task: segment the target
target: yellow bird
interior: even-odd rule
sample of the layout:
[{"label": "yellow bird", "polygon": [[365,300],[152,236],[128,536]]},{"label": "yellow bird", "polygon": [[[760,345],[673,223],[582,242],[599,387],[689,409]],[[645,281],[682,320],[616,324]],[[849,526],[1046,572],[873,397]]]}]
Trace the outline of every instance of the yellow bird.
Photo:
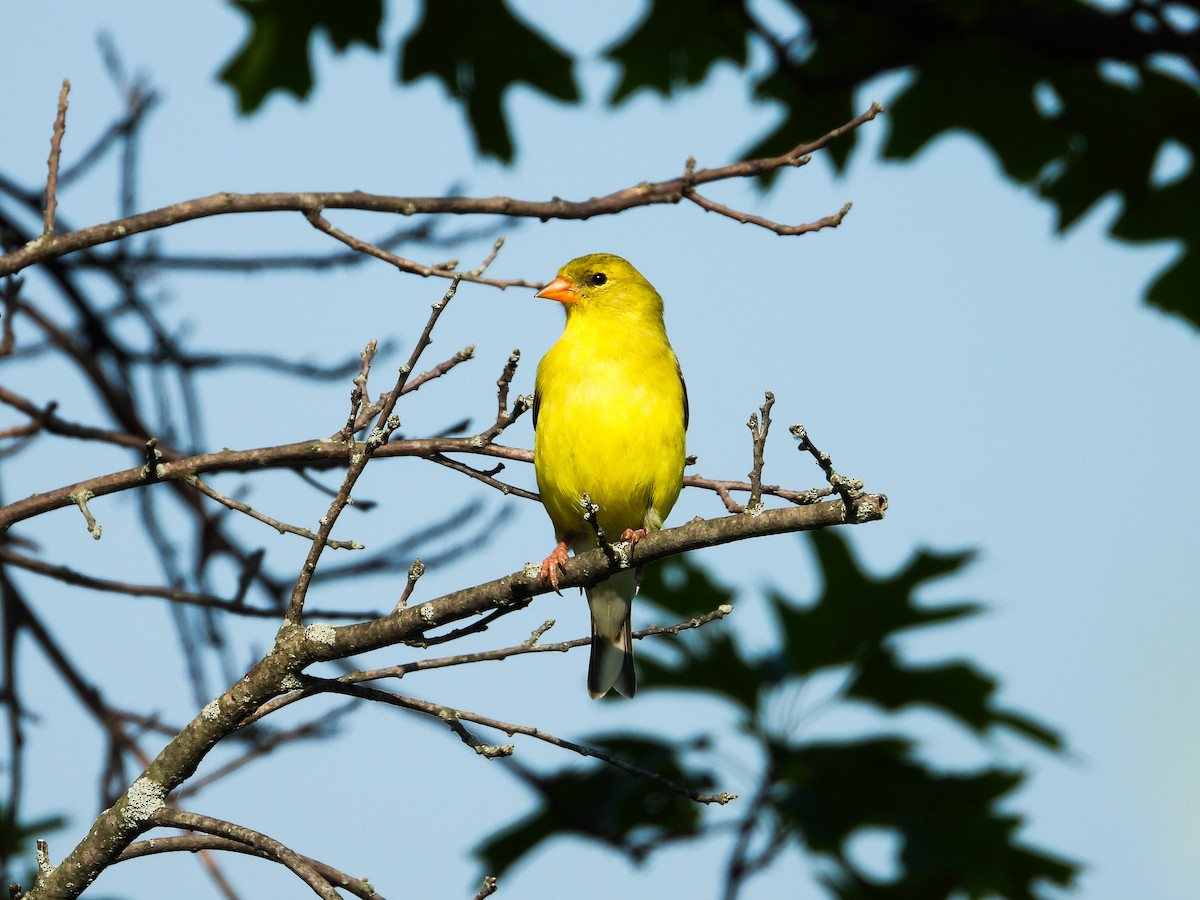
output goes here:
[{"label": "yellow bird", "polygon": [[[570,548],[578,553],[598,545],[581,501],[585,492],[599,509],[598,521],[607,538],[634,541],[661,527],[680,493],[686,454],[687,396],[680,368],[665,331],[661,296],[629,262],[612,254],[591,254],[568,262],[537,296],[562,302],[567,313],[564,334],[538,364],[533,412],[535,472],[541,498],[553,524],[558,544],[541,566],[541,576],[557,590],[559,570]],[[594,700],[613,688],[628,698],[636,691],[629,611],[640,579],[634,570],[625,570],[587,591],[593,629],[587,691]]]}]

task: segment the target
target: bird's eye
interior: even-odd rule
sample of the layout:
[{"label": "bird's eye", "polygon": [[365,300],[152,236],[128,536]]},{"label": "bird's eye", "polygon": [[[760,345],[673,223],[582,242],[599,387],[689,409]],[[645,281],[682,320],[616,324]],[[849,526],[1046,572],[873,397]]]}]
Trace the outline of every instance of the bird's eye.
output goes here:
[{"label": "bird's eye", "polygon": [[595,286],[603,286],[607,281],[607,275],[601,272],[597,272],[589,276],[588,281]]}]

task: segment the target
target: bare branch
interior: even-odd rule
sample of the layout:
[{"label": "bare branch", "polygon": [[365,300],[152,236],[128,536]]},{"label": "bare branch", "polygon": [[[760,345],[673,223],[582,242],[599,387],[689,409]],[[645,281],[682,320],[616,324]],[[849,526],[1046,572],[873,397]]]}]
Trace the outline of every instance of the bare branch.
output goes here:
[{"label": "bare branch", "polygon": [[761,423],[757,414],[752,414],[747,424],[752,434],[753,446],[753,463],[749,476],[751,488],[746,510],[751,514],[756,514],[762,507],[762,472],[764,465],[764,451],[770,425],[770,410],[774,404],[775,398],[771,391],[766,391],[764,404],[760,407]]},{"label": "bare branch", "polygon": [[[582,756],[594,758],[636,776],[656,783],[670,791],[699,803],[724,805],[737,797],[731,793],[708,794],[693,790],[655,773],[633,765],[605,751],[560,738],[539,728],[512,723],[419,699],[359,685],[348,684],[337,680],[304,678],[305,682],[321,691],[328,691],[380,702],[429,715],[447,723],[467,721],[505,732],[509,735],[521,734],[576,753]],[[510,744],[505,753],[503,748],[478,752],[488,758],[511,755],[512,749]],[[469,744],[477,740],[468,731],[462,739]]]},{"label": "bare branch", "polygon": [[[133,597],[152,597],[192,606],[217,610],[247,617],[278,618],[282,610],[275,608],[252,607],[236,600],[227,600],[213,595],[190,592],[182,589],[124,582],[90,576],[67,567],[46,562],[17,552],[6,546],[0,546],[0,561],[70,584],[96,590],[127,595]],[[365,611],[323,610],[312,612],[324,619],[340,619],[360,621],[373,615]]]},{"label": "bare branch", "polygon": [[461,363],[474,358],[475,346],[471,344],[460,350],[453,356],[432,368],[412,379],[406,384],[402,393],[406,394],[416,390],[429,381],[442,376]]},{"label": "bare branch", "polygon": [[795,424],[788,429],[798,441],[798,449],[802,452],[806,451],[812,455],[825,473],[833,491],[839,494],[847,510],[855,511],[864,485],[862,481],[841,475],[834,470],[829,454],[816,448],[803,425]]},{"label": "bare branch", "polygon": [[278,841],[243,826],[195,813],[161,807],[146,818],[149,826],[172,827],[211,834],[242,843],[257,850],[262,855],[285,866],[310,887],[316,895],[326,900],[342,900],[336,890],[308,860]]},{"label": "bare branch", "polygon": [[468,476],[498,490],[505,495],[512,495],[536,501],[540,499],[538,494],[516,486],[498,480],[494,476],[504,469],[503,464],[499,464],[489,471],[481,471],[438,453],[429,455],[428,460]]},{"label": "bare branch", "polygon": [[393,611],[394,612],[406,607],[417,582],[425,574],[425,564],[418,558],[413,561],[409,568],[407,576],[406,585]]},{"label": "bare branch", "polygon": [[70,81],[64,78],[60,92],[56,117],[50,142],[51,148],[48,160],[48,173],[45,197],[45,206],[43,223],[44,235],[53,235],[55,227],[61,146],[66,126],[67,99],[70,89]]},{"label": "bare branch", "polygon": [[[698,475],[684,476],[683,485],[714,491],[723,501],[730,513],[741,513],[746,508],[733,501],[730,491],[747,492],[752,491],[752,485],[747,482],[726,480],[710,479]],[[830,488],[817,488],[799,491],[782,488],[778,485],[761,485],[761,495],[775,496],[797,505],[805,505],[817,502],[830,496],[834,491]]]},{"label": "bare branch", "polygon": [[751,224],[764,228],[782,236],[793,236],[838,226],[853,207],[851,203],[845,203],[839,212],[809,223],[794,225],[781,224],[754,214],[737,210],[711,200],[690,189],[685,191],[685,197],[709,212],[714,212],[732,219],[743,224]]},{"label": "bare branch", "polygon": [[89,509],[87,502],[94,496],[90,491],[85,488],[75,492],[68,498],[78,506],[85,519],[87,530],[95,540],[99,540],[102,535],[102,526],[99,525]]},{"label": "bare branch", "polygon": [[483,278],[481,274],[486,265],[466,273],[454,271],[453,266],[425,265],[399,256],[389,251],[360,239],[333,225],[321,215],[319,209],[305,209],[305,216],[313,226],[356,250],[391,264],[401,271],[426,277],[437,276],[473,282],[501,288],[514,287],[541,288],[543,284],[521,280],[502,280]]},{"label": "bare branch", "polygon": [[[323,712],[317,719],[286,729],[268,734],[265,738],[258,739],[242,754],[201,777],[194,777],[172,795],[172,800],[179,801],[197,794],[210,785],[240,770],[249,764],[281,748],[302,740],[327,736],[333,732],[336,721],[356,708],[357,704],[349,702],[341,707],[330,712]],[[169,733],[175,734],[177,730]]]},{"label": "bare branch", "polygon": [[[522,644],[499,649],[419,660],[410,663],[370,670],[354,671],[341,676],[337,680],[346,683],[355,684],[391,678],[402,678],[413,672],[473,664],[486,661],[496,661],[531,653],[564,653],[577,648],[590,646],[591,638],[587,637],[552,643],[539,643],[538,639],[555,623],[552,619],[546,621]],[[733,606],[723,605],[713,611],[669,626],[654,625],[632,633],[633,640],[656,636],[675,635],[687,630],[696,629],[733,613]],[[244,725],[248,725],[282,708],[313,694],[313,690],[305,688],[271,699],[246,720]]]},{"label": "bare branch", "polygon": [[[223,495],[195,475],[184,480],[206,496],[232,510],[241,512],[253,519],[268,525],[281,534],[292,534],[314,541],[317,537],[310,529],[285,523],[256,510],[245,503]],[[327,539],[324,544],[332,549],[362,550],[365,546],[357,542]]]},{"label": "bare branch", "polygon": [[12,354],[15,346],[14,319],[18,306],[18,301],[20,290],[23,285],[23,279],[8,275],[0,286],[0,298],[3,302],[3,315],[2,332],[0,336],[0,359]]},{"label": "bare branch", "polygon": [[[241,678],[166,744],[140,777],[102,813],[85,838],[33,892],[38,897],[74,896],[86,888],[138,835],[157,813],[149,812],[155,798],[164,798],[190,776],[214,745],[248,721],[269,700],[287,690],[305,668],[315,662],[341,659],[423,637],[427,631],[498,609],[524,605],[552,588],[542,582],[537,565],[532,563],[519,572],[414,606],[407,606],[381,618],[343,626],[315,623],[303,628],[289,622],[279,629],[272,649]],[[639,554],[644,564],[689,550],[755,537],[881,519],[888,503],[882,495],[859,495],[851,513],[840,500],[806,506],[765,510],[757,516],[729,516],[713,520],[700,520],[647,535],[639,544]],[[567,587],[594,585],[611,576],[617,569],[598,548],[566,560],[559,583]],[[329,680],[332,689],[347,693],[366,689]],[[509,724],[480,718],[477,723],[504,730]]]},{"label": "bare branch", "polygon": [[[118,858],[118,862],[162,853],[177,852],[224,851],[256,856],[263,859],[275,860],[268,851],[232,838],[206,834],[189,834],[180,836],[157,837],[149,840],[133,842]],[[312,869],[317,872],[332,886],[346,890],[363,900],[384,900],[366,879],[356,878],[310,857],[299,855],[301,859]]]},{"label": "bare branch", "polygon": [[[735,178],[754,177],[775,170],[802,165],[804,158],[882,113],[880,104],[874,104],[865,112],[814,141],[799,145],[781,156],[748,160],[712,169],[704,169],[664,181],[643,183],[584,201],[527,201],[506,197],[475,198],[461,197],[400,197],[369,194],[361,191],[241,194],[225,192],[191,200],[60,235],[51,233],[0,257],[0,275],[16,273],[27,266],[101,244],[179,223],[209,216],[249,212],[293,211],[305,213],[317,227],[324,209],[354,209],[407,215],[430,214],[511,216],[521,218],[583,220],[643,206],[677,203],[699,185]],[[413,274],[452,277],[455,273],[371,253]],[[330,234],[349,245],[356,240],[325,223]],[[460,274],[463,280],[489,282]]]}]

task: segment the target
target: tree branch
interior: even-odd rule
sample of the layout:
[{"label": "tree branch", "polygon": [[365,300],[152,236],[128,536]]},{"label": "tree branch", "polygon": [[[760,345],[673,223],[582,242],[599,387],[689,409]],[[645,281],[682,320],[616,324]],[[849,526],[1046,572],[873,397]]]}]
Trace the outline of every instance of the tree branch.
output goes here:
[{"label": "tree branch", "polygon": [[[269,851],[232,838],[201,833],[178,836],[160,837],[133,843],[118,858],[118,862],[135,859],[162,853],[177,852],[222,851],[239,853],[276,861]],[[318,873],[332,886],[345,889],[363,900],[384,900],[366,879],[356,878],[322,862],[303,855],[298,855],[310,868]]]},{"label": "tree branch", "polygon": [[307,858],[302,856],[278,841],[260,833],[236,824],[195,813],[161,807],[149,815],[146,824],[150,827],[173,827],[215,835],[244,844],[266,857],[285,866],[307,884],[316,895],[326,900],[342,900],[335,889]]},{"label": "tree branch", "polygon": [[46,188],[44,217],[43,221],[44,235],[48,236],[54,233],[61,150],[66,125],[67,99],[70,89],[70,81],[64,78],[59,97],[56,117],[50,142],[51,148],[48,160],[48,174]]},{"label": "tree branch", "polygon": [[[749,178],[783,168],[801,166],[806,157],[874,118],[884,110],[874,103],[865,112],[814,141],[799,145],[781,156],[749,160],[711,169],[704,169],[664,181],[643,183],[584,201],[532,201],[503,197],[402,197],[371,194],[359,191],[239,194],[225,191],[63,234],[45,234],[0,258],[0,276],[15,273],[31,265],[133,235],[201,218],[235,213],[293,211],[317,219],[325,209],[353,209],[411,216],[420,214],[491,215],[544,220],[583,220],[643,206],[678,203],[699,185],[737,178]],[[424,267],[416,274],[452,277],[500,286],[536,286],[526,282],[497,283],[492,280],[455,271]],[[339,241],[350,237],[338,232]]]},{"label": "tree branch", "polygon": [[[423,638],[428,630],[508,606],[528,604],[532,598],[552,589],[541,580],[537,565],[530,563],[521,571],[374,619],[344,626],[316,623],[304,627],[288,622],[280,628],[273,648],[227,691],[211,703],[160,751],[143,773],[112,806],[103,812],[78,846],[28,893],[28,900],[77,897],[163,811],[166,797],[192,774],[214,745],[237,729],[269,699],[300,686],[299,674],[313,662],[338,660],[383,647]],[[860,494],[850,515],[841,500],[790,508],[765,510],[756,516],[738,515],[694,522],[648,535],[637,543],[637,565],[687,551],[756,537],[882,519],[887,505],[885,496]],[[598,547],[566,561],[559,580],[562,587],[590,586],[606,579],[619,570],[622,560],[612,561]]]}]

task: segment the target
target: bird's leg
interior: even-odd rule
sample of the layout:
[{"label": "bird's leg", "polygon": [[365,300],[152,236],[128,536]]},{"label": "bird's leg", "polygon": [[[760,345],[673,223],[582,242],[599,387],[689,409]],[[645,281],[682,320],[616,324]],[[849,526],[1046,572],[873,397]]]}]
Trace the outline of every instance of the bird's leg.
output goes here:
[{"label": "bird's leg", "polygon": [[561,595],[558,582],[558,574],[568,558],[568,546],[566,541],[559,541],[550,555],[542,561],[540,568],[540,577],[543,583],[549,583],[557,594]]},{"label": "bird's leg", "polygon": [[638,529],[626,529],[621,535],[621,540],[627,541],[634,545],[651,532],[651,529],[643,527]]},{"label": "bird's leg", "polygon": [[[637,529],[625,529],[621,535],[621,540],[630,542],[630,556],[632,557],[633,550],[637,543],[651,532],[651,529],[645,527]],[[636,588],[640,588],[641,581],[644,574],[644,565],[638,565],[635,570],[635,580]]]}]

